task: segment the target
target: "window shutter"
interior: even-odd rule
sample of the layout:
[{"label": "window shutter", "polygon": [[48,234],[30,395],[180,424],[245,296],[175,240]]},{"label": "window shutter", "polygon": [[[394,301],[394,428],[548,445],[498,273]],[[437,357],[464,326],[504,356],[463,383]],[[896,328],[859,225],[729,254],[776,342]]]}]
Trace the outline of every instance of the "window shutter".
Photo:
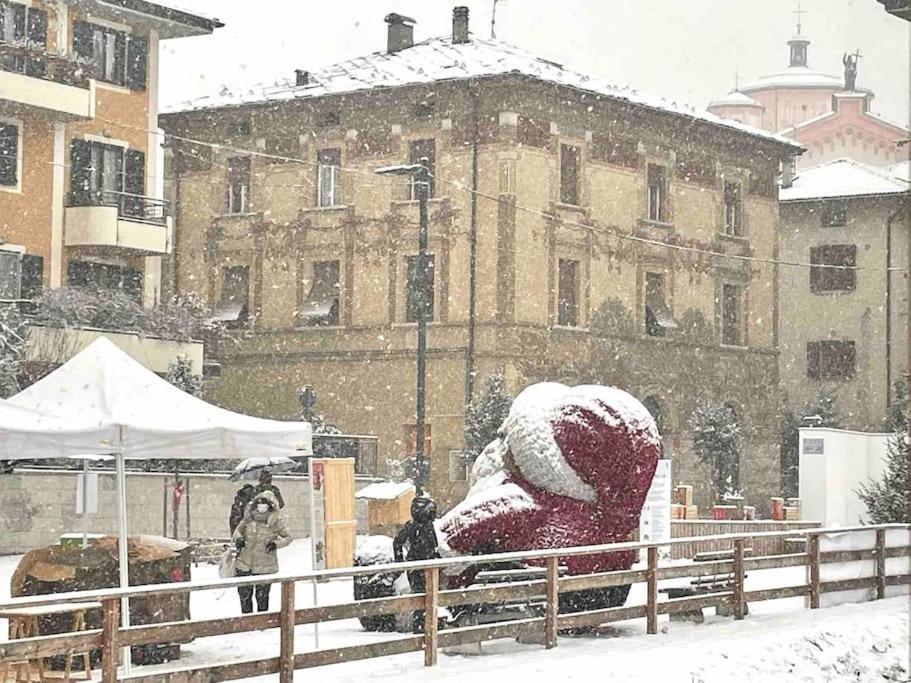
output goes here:
[{"label": "window shutter", "polygon": [[143,202],[142,197],[145,192],[145,154],[138,150],[128,149],[125,153],[125,164],[124,191],[127,196],[124,199],[124,214],[131,216],[143,216]]},{"label": "window shutter", "polygon": [[44,268],[43,257],[37,255],[27,254],[22,257],[21,266],[21,281],[20,298],[27,301],[20,305],[23,313],[30,314],[34,313],[37,307],[34,301],[39,298],[43,290],[43,270]]},{"label": "window shutter", "polygon": [[133,90],[145,90],[146,86],[147,57],[148,43],[144,37],[138,36],[129,36],[127,44],[127,62],[126,83],[127,87]]},{"label": "window shutter", "polygon": [[76,56],[82,60],[87,61],[93,60],[93,28],[91,24],[83,21],[78,21],[74,23],[73,38],[73,51]]},{"label": "window shutter", "polygon": [[819,378],[820,374],[820,346],[818,342],[809,342],[806,347],[807,375],[810,378]]},{"label": "window shutter", "polygon": [[112,81],[116,84],[124,85],[127,65],[127,38],[125,34],[121,32],[115,32],[114,68]]},{"label": "window shutter", "polygon": [[12,124],[0,124],[0,185],[9,186],[15,186],[18,182],[18,151],[19,136],[18,127]]},{"label": "window shutter", "polygon": [[23,5],[13,4],[12,6],[13,32],[13,39],[17,41],[25,40],[26,36],[26,9]]},{"label": "window shutter", "polygon": [[82,140],[73,140],[71,148],[70,191],[71,195],[70,200],[71,205],[85,205],[90,201],[91,193],[92,143]]}]

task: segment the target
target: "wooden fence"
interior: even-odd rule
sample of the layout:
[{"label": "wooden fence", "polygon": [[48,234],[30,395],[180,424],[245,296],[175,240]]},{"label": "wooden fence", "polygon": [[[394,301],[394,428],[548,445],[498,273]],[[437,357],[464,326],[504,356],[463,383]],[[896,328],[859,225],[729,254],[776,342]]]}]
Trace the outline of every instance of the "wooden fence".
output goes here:
[{"label": "wooden fence", "polygon": [[[724,536],[735,534],[755,534],[761,532],[768,532],[819,528],[821,523],[810,521],[770,521],[766,520],[746,521],[711,520],[672,520],[671,525],[672,538],[690,538]],[[671,559],[692,559],[697,553],[732,549],[732,541],[728,537],[721,539],[701,539],[688,543],[676,543],[671,548]],[[791,535],[783,536],[779,535],[754,537],[753,555],[762,556],[787,554],[796,550],[788,541]]]},{"label": "wooden fence", "polygon": [[[273,629],[280,629],[280,648],[274,657],[172,670],[166,673],[145,674],[140,671],[119,680],[147,683],[166,681],[226,680],[278,673],[283,683],[292,681],[294,670],[423,650],[425,666],[435,665],[439,649],[498,638],[539,635],[548,649],[557,646],[559,630],[644,618],[650,635],[658,632],[658,616],[719,606],[729,609],[735,619],[743,619],[749,602],[804,596],[810,609],[818,609],[822,593],[870,588],[875,599],[884,598],[887,586],[911,585],[911,573],[886,574],[886,558],[911,556],[907,536],[898,546],[886,547],[887,530],[909,530],[911,526],[896,524],[850,528],[793,530],[671,540],[670,545],[711,541],[733,544],[731,559],[659,567],[657,543],[632,543],[499,554],[310,572],[270,577],[281,586],[280,611],[227,618],[204,619],[164,624],[120,627],[121,599],[249,585],[262,582],[264,577],[248,577],[206,582],[192,582],[19,598],[0,605],[0,611],[97,600],[103,604],[103,628],[81,632],[28,638],[0,643],[0,663],[101,649],[103,681],[117,681],[118,651],[122,647]],[[398,635],[374,643],[296,653],[293,626],[419,610],[434,615],[441,606],[494,604],[516,599],[544,602],[543,616],[438,631],[437,619],[428,618],[423,634]],[[425,572],[427,592],[299,609],[293,608],[296,582],[361,576],[402,570]],[[508,561],[532,562],[546,566],[545,579],[440,590],[440,571],[470,564]],[[559,595],[566,591],[609,587],[645,582],[646,603],[565,614],[559,611]],[[646,549],[647,568],[563,577],[558,570],[561,557]],[[708,594],[659,601],[658,584],[660,580],[711,576],[730,572],[730,585]],[[746,571],[805,565],[807,579],[795,585],[751,591],[744,589]],[[876,541],[870,549],[820,552],[820,535],[874,532]],[[873,577],[825,582],[820,581],[820,566],[825,563],[871,561]],[[757,546],[759,539],[806,536],[805,552],[766,556],[747,556],[744,549]]]}]

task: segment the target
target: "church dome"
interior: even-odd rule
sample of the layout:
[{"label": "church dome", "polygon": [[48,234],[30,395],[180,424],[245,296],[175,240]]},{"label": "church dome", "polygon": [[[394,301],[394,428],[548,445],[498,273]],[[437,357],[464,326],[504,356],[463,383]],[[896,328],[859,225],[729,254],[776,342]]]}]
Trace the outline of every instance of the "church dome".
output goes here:
[{"label": "church dome", "polygon": [[742,92],[735,90],[709,103],[708,108],[711,109],[717,107],[749,107],[762,108],[761,104]]},{"label": "church dome", "polygon": [[747,93],[763,90],[772,89],[802,88],[842,90],[844,85],[841,78],[813,70],[806,66],[790,66],[785,70],[777,73],[764,76],[750,83],[741,86],[741,90]]}]

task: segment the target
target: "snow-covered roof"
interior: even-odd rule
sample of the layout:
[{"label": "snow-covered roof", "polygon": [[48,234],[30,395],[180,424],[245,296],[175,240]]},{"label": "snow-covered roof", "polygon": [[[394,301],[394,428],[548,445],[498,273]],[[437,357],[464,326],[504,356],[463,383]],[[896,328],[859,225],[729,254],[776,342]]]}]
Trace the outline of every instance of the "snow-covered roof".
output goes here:
[{"label": "snow-covered roof", "polygon": [[897,194],[909,192],[909,163],[905,162],[889,167],[875,167],[849,158],[842,158],[801,170],[795,178],[791,187],[780,189],[779,198],[781,202],[840,197],[849,197]]},{"label": "snow-covered roof", "polygon": [[744,93],[735,90],[720,98],[710,102],[709,107],[732,106],[748,106],[762,108],[761,104]]},{"label": "snow-covered roof", "polygon": [[415,488],[412,482],[407,482],[381,481],[370,484],[356,492],[355,498],[359,499],[376,500],[394,500],[406,494],[415,492]]},{"label": "snow-covered roof", "polygon": [[748,93],[756,91],[774,88],[830,88],[834,90],[842,90],[845,84],[841,78],[819,72],[804,66],[792,66],[783,71],[763,76],[756,80],[740,87],[741,91]]},{"label": "snow-covered roof", "polygon": [[572,71],[559,64],[539,57],[528,51],[501,41],[472,37],[468,43],[453,43],[450,37],[431,38],[395,53],[378,52],[341,62],[309,73],[308,83],[298,86],[292,78],[283,78],[271,84],[260,84],[237,89],[223,87],[220,93],[174,104],[162,110],[168,113],[287,101],[356,92],[363,90],[515,74],[570,87],[672,113],[701,120],[795,147],[799,144],[782,136],[750,127],[735,121],[723,119],[705,111]]}]

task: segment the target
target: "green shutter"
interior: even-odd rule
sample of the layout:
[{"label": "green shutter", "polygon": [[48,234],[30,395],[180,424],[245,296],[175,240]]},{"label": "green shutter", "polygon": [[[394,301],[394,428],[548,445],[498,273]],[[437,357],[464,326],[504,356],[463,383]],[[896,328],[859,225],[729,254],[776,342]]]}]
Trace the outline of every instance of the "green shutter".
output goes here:
[{"label": "green shutter", "polygon": [[148,43],[146,39],[140,36],[129,36],[127,44],[127,57],[126,86],[133,90],[145,90],[146,86],[147,59]]}]

